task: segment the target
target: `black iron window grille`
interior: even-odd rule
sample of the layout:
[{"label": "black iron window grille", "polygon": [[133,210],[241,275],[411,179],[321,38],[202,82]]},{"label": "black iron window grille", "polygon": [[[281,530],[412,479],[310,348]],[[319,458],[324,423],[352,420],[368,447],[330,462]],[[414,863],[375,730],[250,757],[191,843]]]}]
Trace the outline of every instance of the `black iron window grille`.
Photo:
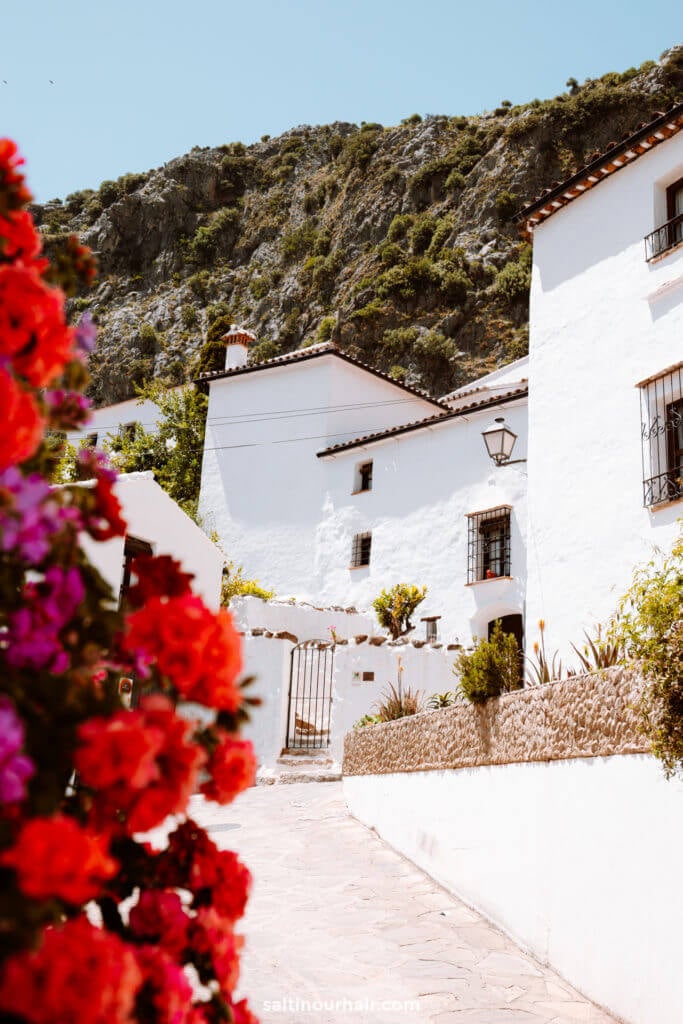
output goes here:
[{"label": "black iron window grille", "polygon": [[645,508],[683,498],[683,362],[658,376],[640,383],[643,481],[643,501]]},{"label": "black iron window grille", "polygon": [[359,485],[358,490],[362,492],[372,490],[373,465],[372,461],[360,465],[359,470]]},{"label": "black iron window grille", "polygon": [[354,535],[352,548],[351,567],[357,567],[368,566],[370,562],[372,536],[369,532]]},{"label": "black iron window grille", "polygon": [[468,542],[468,583],[501,577],[510,576],[510,506],[500,506],[495,508],[469,515]]},{"label": "black iron window grille", "polygon": [[97,446],[98,436],[98,432],[94,432],[87,434],[85,439],[83,443],[83,447],[88,448],[94,448]]}]

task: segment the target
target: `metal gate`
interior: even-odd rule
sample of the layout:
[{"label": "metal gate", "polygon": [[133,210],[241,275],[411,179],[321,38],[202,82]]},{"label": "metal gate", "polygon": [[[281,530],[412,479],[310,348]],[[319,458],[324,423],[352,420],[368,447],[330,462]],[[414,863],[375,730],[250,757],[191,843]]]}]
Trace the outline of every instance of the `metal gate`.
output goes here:
[{"label": "metal gate", "polygon": [[290,749],[320,749],[328,746],[330,742],[330,719],[331,715],[334,644],[320,640],[308,640],[295,646],[291,653],[291,658],[286,747]]}]

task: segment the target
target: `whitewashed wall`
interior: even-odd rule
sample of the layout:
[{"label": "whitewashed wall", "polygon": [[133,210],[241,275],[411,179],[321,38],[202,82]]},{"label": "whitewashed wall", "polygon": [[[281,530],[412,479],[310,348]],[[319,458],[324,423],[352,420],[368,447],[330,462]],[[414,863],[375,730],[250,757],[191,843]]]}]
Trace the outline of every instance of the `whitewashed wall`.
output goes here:
[{"label": "whitewashed wall", "polygon": [[245,631],[261,627],[272,632],[288,631],[301,641],[315,639],[329,641],[332,636],[331,631],[333,627],[338,636],[345,639],[364,634],[369,635],[377,631],[377,625],[374,615],[350,612],[336,608],[318,608],[308,605],[264,600],[250,596],[231,599],[230,608],[238,628]]},{"label": "whitewashed wall", "polygon": [[[477,411],[431,428],[408,433],[321,459],[327,466],[325,501],[316,537],[316,588],[322,601],[369,607],[382,588],[401,582],[428,586],[428,595],[416,614],[417,636],[424,636],[420,616],[441,615],[440,637],[448,642],[457,639],[468,645],[473,634],[485,635],[488,622],[499,615],[523,613],[526,570],[526,463],[495,467],[487,455],[481,432],[499,415],[519,435],[512,458],[526,459],[526,400],[521,400],[502,407]],[[511,580],[485,580],[467,587],[468,514],[505,504],[511,504]],[[370,566],[350,569],[353,535],[372,531]],[[373,460],[372,490],[352,495],[356,464]]]},{"label": "whitewashed wall", "polygon": [[[217,608],[219,604],[223,561],[223,555],[209,539],[154,480],[151,472],[119,475],[115,485],[115,493],[121,503],[129,534],[152,545],[155,554],[168,554],[179,560],[185,570],[194,574],[193,588],[211,608]],[[105,542],[96,542],[84,536],[81,543],[90,558],[118,596],[123,568],[124,537],[117,537]]]},{"label": "whitewashed wall", "polygon": [[[410,645],[390,646],[375,646],[365,642],[357,644],[353,642],[335,646],[331,687],[330,747],[325,749],[337,763],[341,763],[344,736],[364,714],[375,714],[377,702],[390,684],[398,686],[400,669],[402,685],[420,692],[424,700],[435,693],[454,689],[455,679],[451,671],[456,652],[434,647],[416,648]],[[244,676],[254,676],[256,680],[249,693],[262,699],[262,706],[251,711],[252,720],[245,728],[245,734],[254,744],[260,768],[272,769],[286,744],[286,736],[291,660],[294,641],[248,634],[243,637]],[[374,672],[374,681],[362,681],[363,672]],[[236,622],[243,625],[243,609],[236,609]],[[301,634],[314,632],[310,629],[300,629]],[[315,610],[303,610],[309,612],[315,622]]]},{"label": "whitewashed wall", "polygon": [[136,422],[149,431],[153,430],[159,421],[161,416],[159,408],[152,402],[147,400],[141,402],[135,398],[93,410],[89,421],[81,430],[69,432],[67,436],[70,443],[76,445],[87,436],[94,433],[98,435],[97,443],[100,448],[103,442],[111,435],[117,434],[120,427],[130,423]]},{"label": "whitewashed wall", "polygon": [[639,395],[636,383],[683,360],[683,248],[654,263],[645,263],[643,237],[666,220],[665,187],[683,175],[683,135],[679,134],[630,164],[558,212],[535,230],[530,332],[529,485],[529,543],[528,624],[544,617],[550,646],[564,647],[581,638],[581,629],[609,616],[620,593],[628,586],[633,564],[649,557],[653,545],[669,548],[676,531],[676,519],[683,514],[683,502],[656,510],[643,509]]},{"label": "whitewashed wall", "polygon": [[216,529],[230,558],[243,565],[246,573],[280,594],[309,600],[315,593],[315,535],[324,499],[324,468],[315,453],[327,445],[387,426],[434,413],[434,405],[329,354],[306,361],[250,372],[211,382],[199,510],[210,528]]},{"label": "whitewashed wall", "polygon": [[[391,684],[398,690],[399,680],[404,691],[408,688],[419,693],[423,705],[432,694],[455,690],[456,681],[451,669],[457,652],[435,647],[416,648],[410,645],[377,647],[364,642],[358,645],[338,646],[335,651],[331,724],[331,748],[335,761],[342,762],[344,736],[363,715],[377,713],[377,704]],[[363,672],[374,672],[374,681],[363,681]]]},{"label": "whitewashed wall", "polygon": [[680,923],[683,918],[683,889],[680,884],[680,852],[683,842],[683,783],[665,781],[657,763],[647,754],[465,769],[370,776],[345,776],[344,790],[351,813],[447,888],[486,915],[541,960],[548,963],[587,996],[632,1024],[680,1024],[683,1014]]}]

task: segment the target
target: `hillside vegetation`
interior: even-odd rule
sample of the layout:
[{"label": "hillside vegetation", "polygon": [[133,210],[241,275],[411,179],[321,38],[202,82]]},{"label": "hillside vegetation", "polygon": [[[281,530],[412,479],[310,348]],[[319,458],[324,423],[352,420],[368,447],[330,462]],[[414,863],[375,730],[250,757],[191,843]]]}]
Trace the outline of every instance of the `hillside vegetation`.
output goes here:
[{"label": "hillside vegetation", "polygon": [[90,307],[101,330],[99,348],[91,363],[93,395],[99,405],[131,396],[135,384],[154,378],[175,383],[222,364],[222,348],[215,342],[233,320],[253,329],[260,338],[251,358],[260,359],[330,338],[357,357],[438,395],[527,352],[530,249],[520,238],[513,217],[541,188],[566,176],[589,157],[683,95],[683,47],[675,47],[655,62],[580,84],[570,78],[566,92],[552,99],[515,106],[509,101],[479,116],[413,115],[394,128],[371,123],[303,126],[248,147],[236,142],[215,148],[197,148],[157,169],[124,177],[34,208],[49,250],[57,251],[65,235],[74,231],[99,254],[100,279],[93,294],[71,300],[72,315]]}]

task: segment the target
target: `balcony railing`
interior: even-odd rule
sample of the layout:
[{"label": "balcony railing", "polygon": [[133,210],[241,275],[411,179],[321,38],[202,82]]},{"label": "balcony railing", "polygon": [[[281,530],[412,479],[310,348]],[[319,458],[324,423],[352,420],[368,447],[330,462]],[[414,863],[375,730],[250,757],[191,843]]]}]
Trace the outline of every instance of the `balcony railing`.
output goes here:
[{"label": "balcony railing", "polygon": [[646,259],[648,262],[683,242],[683,214],[678,214],[644,238]]}]

